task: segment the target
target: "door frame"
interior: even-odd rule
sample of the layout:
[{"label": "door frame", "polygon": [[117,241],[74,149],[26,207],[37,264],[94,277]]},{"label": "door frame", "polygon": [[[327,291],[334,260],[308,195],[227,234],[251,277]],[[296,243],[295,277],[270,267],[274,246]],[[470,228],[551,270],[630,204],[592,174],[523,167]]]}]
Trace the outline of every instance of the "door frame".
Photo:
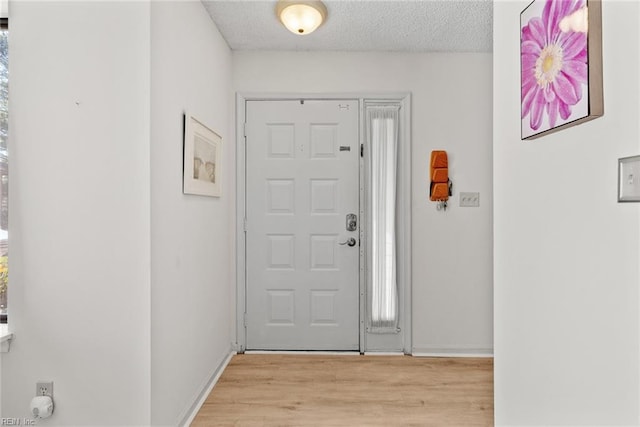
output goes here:
[{"label": "door frame", "polygon": [[[236,97],[236,237],[236,328],[234,348],[240,354],[246,350],[246,267],[246,137],[245,126],[247,101],[314,100],[357,100],[359,105],[359,144],[365,144],[365,130],[364,109],[365,103],[380,102],[396,102],[401,105],[400,122],[398,182],[399,186],[397,194],[398,202],[398,262],[397,266],[398,282],[402,284],[401,325],[403,332],[403,353],[412,354],[412,305],[411,254],[411,96],[410,92],[378,93],[329,93],[325,94],[297,93],[251,93],[237,92]],[[360,353],[366,352],[366,320],[365,316],[366,298],[366,276],[363,271],[365,263],[365,244],[360,249],[360,272],[359,276],[360,300],[360,332]],[[360,157],[360,217],[368,218],[366,212],[363,217],[364,203],[364,158]],[[361,239],[366,225],[361,223],[360,230]]]}]

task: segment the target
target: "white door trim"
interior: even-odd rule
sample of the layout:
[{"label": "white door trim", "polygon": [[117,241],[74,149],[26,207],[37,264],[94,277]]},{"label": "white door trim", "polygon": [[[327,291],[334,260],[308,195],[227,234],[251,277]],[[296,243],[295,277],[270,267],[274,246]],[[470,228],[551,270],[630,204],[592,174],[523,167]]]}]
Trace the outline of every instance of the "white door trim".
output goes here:
[{"label": "white door trim", "polygon": [[[235,349],[239,352],[244,352],[246,348],[245,314],[246,310],[246,252],[245,229],[246,207],[246,141],[245,134],[246,102],[258,100],[296,100],[300,99],[329,100],[358,99],[362,111],[365,101],[398,101],[401,105],[401,128],[405,130],[401,134],[399,160],[398,217],[400,221],[399,243],[398,247],[399,261],[397,268],[400,281],[404,286],[405,296],[402,308],[404,319],[401,326],[404,330],[404,354],[412,354],[412,329],[411,325],[412,313],[411,244],[411,94],[406,92],[400,93],[335,93],[321,94],[295,93],[236,93],[236,271],[236,338]],[[361,276],[360,285],[360,338],[360,351],[365,352],[365,322],[364,315],[365,293],[364,280]],[[364,144],[364,132],[360,132],[360,143]],[[361,113],[360,126],[361,130],[364,122]]]}]

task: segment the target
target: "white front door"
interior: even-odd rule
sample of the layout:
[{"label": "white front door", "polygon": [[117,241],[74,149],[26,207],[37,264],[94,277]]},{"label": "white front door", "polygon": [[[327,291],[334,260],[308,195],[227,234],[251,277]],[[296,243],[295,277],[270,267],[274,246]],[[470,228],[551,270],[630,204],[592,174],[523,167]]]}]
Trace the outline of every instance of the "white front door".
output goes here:
[{"label": "white front door", "polygon": [[[254,350],[359,350],[359,217],[354,231],[347,230],[347,214],[359,215],[359,160],[360,156],[358,101],[300,100],[246,101],[246,201],[247,223],[246,242],[247,290],[246,349]],[[341,244],[351,239],[355,245]]]}]

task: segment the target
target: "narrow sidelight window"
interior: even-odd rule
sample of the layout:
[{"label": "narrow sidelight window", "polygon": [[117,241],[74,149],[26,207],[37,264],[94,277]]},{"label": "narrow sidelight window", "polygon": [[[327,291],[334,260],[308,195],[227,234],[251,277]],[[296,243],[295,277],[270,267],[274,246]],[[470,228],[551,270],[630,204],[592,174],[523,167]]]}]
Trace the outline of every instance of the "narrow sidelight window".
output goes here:
[{"label": "narrow sidelight window", "polygon": [[370,216],[369,223],[367,291],[368,297],[368,331],[372,333],[397,333],[399,321],[398,292],[396,269],[396,202],[399,120],[399,105],[366,105],[366,126],[369,150],[368,161],[369,187],[368,200]]}]

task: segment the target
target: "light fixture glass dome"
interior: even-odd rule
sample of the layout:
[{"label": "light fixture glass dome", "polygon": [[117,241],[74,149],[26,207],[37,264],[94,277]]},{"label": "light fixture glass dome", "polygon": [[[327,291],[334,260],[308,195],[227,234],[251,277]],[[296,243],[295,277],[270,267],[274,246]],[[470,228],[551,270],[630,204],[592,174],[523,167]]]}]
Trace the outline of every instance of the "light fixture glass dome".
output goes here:
[{"label": "light fixture glass dome", "polygon": [[276,13],[282,23],[292,32],[299,35],[305,35],[310,33],[317,29],[323,23],[327,13],[326,8],[321,1],[303,1],[279,0],[276,6]]}]

